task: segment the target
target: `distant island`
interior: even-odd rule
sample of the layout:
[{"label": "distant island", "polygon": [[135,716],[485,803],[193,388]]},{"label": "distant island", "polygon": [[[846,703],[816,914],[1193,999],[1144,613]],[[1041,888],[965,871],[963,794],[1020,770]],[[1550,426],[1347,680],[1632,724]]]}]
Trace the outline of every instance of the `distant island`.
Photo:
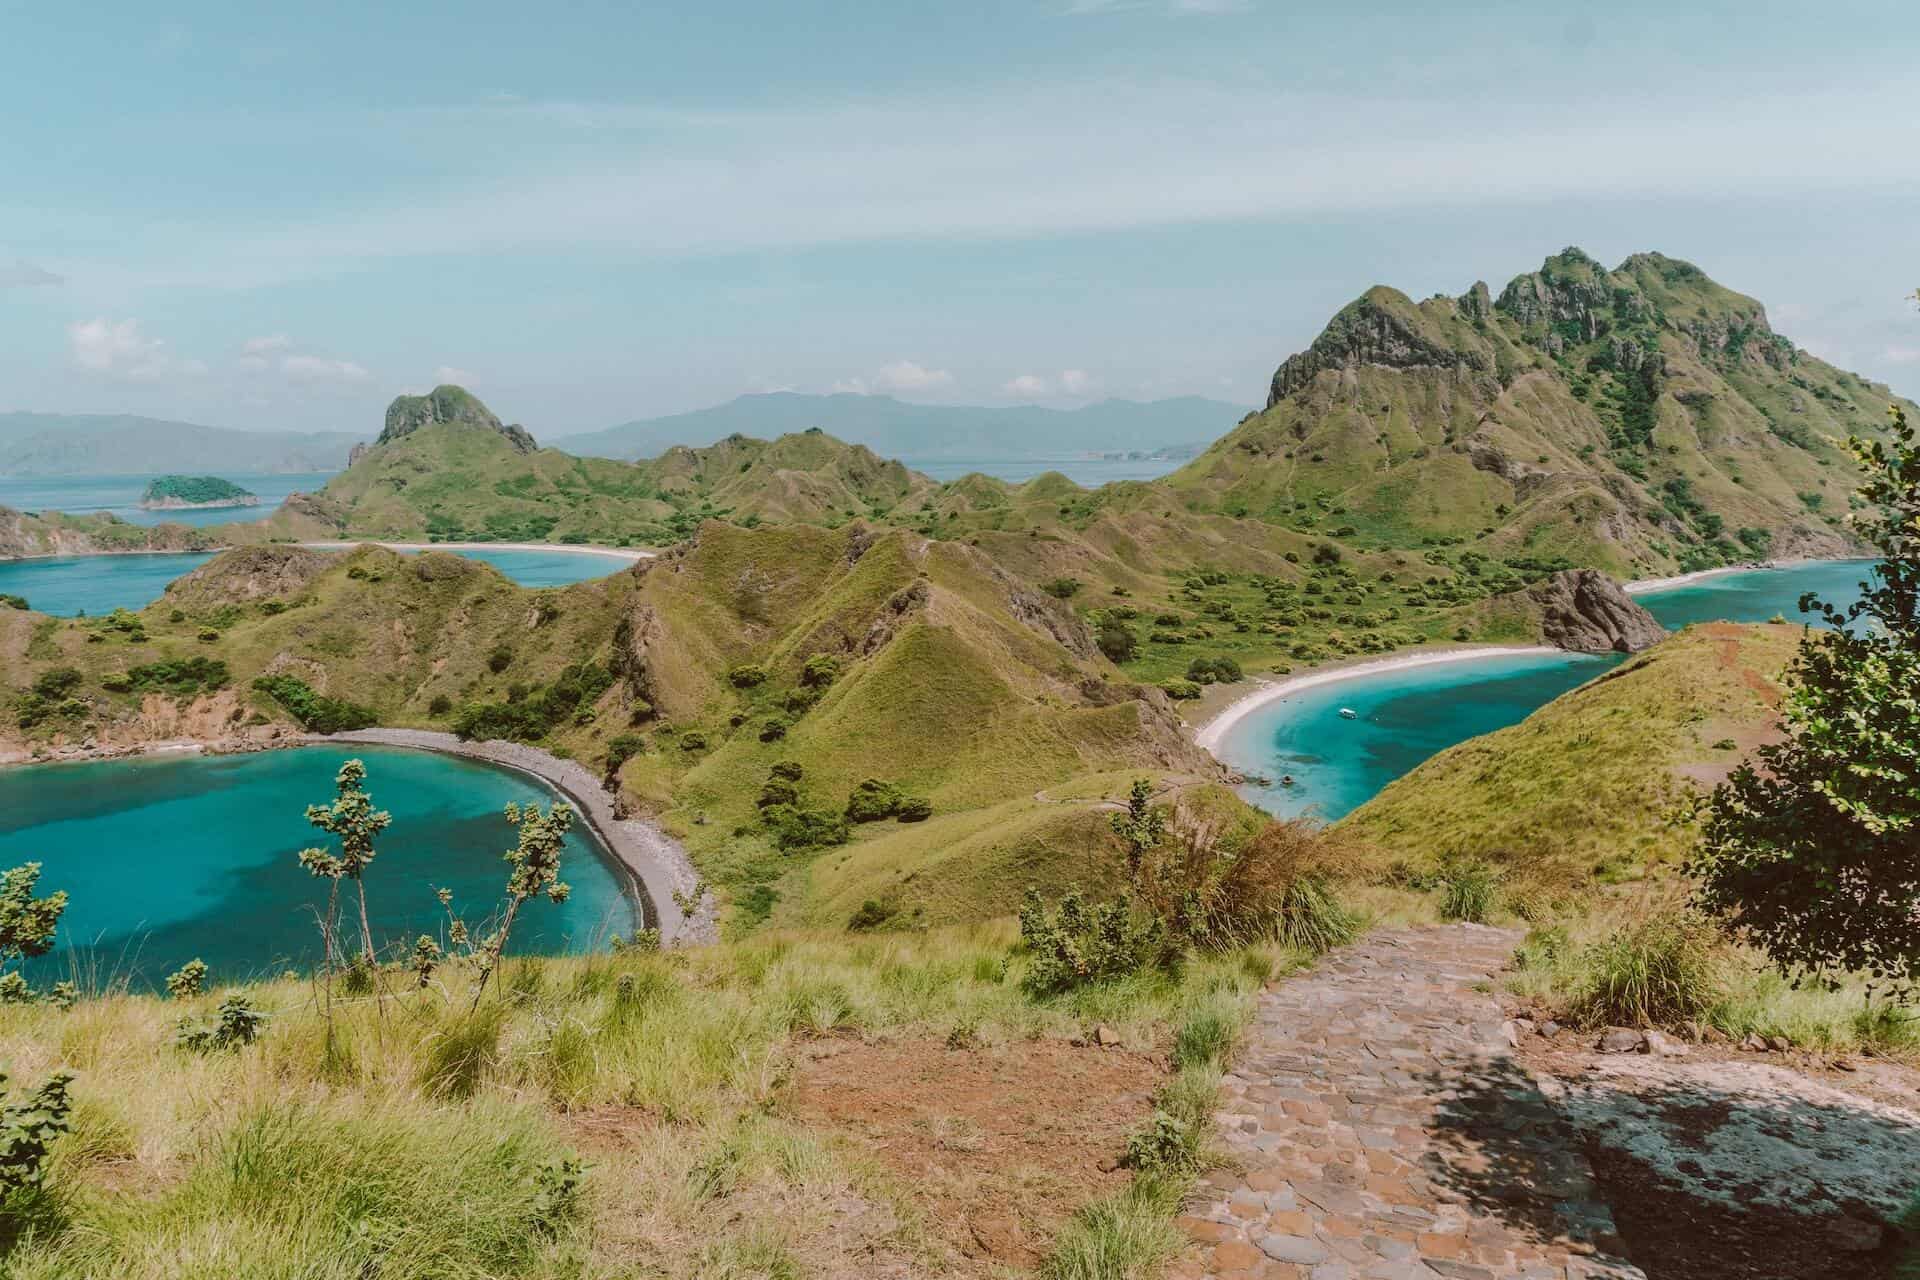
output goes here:
[{"label": "distant island", "polygon": [[229,481],[213,476],[166,475],[153,479],[148,485],[138,505],[145,510],[209,509],[254,506],[260,503],[258,496]]}]

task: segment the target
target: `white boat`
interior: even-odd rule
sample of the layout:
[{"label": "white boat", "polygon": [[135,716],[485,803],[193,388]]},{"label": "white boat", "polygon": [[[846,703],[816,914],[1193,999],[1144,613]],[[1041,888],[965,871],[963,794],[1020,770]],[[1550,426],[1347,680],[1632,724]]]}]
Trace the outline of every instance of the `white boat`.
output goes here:
[{"label": "white boat", "polygon": [[1342,718],[1351,720],[1357,718],[1357,712],[1350,708],[1343,707],[1339,709],[1338,713]]}]

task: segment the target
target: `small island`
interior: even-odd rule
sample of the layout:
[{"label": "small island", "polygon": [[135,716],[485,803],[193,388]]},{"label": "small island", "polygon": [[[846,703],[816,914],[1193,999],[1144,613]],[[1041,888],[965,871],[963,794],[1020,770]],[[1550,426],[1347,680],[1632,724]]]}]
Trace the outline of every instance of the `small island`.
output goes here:
[{"label": "small island", "polygon": [[166,475],[152,479],[138,504],[144,510],[210,509],[254,506],[260,503],[258,496],[226,480],[211,476]]}]

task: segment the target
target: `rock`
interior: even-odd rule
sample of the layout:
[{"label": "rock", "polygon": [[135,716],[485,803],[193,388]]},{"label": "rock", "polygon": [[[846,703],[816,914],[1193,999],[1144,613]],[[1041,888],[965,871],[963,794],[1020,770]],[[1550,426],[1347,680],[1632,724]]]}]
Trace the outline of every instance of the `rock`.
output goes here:
[{"label": "rock", "polygon": [[1519,1046],[1523,1030],[1519,1020],[1508,1020],[1503,1025],[1503,1033],[1510,1046],[1515,1048]]},{"label": "rock", "polygon": [[1259,1246],[1262,1252],[1275,1261],[1297,1265],[1310,1266],[1327,1260],[1329,1256],[1328,1250],[1315,1240],[1296,1235],[1270,1234],[1260,1239]]},{"label": "rock", "polygon": [[1627,1028],[1609,1028],[1601,1037],[1597,1045],[1600,1052],[1607,1053],[1627,1053],[1644,1052],[1647,1044],[1647,1037],[1638,1030]]},{"label": "rock", "polygon": [[1757,1034],[1749,1032],[1740,1044],[1742,1049],[1751,1052],[1766,1052],[1769,1044]]},{"label": "rock", "polygon": [[1120,1036],[1110,1027],[1102,1023],[1094,1029],[1091,1038],[1092,1043],[1100,1047],[1114,1047],[1120,1043]]},{"label": "rock", "polygon": [[517,452],[529,455],[539,447],[523,426],[503,424],[477,397],[457,386],[443,385],[424,396],[402,396],[395,399],[387,410],[383,430],[376,443],[385,445],[425,427],[447,423],[456,423],[487,428],[504,436]]},{"label": "rock", "polygon": [[1651,614],[1627,595],[1619,583],[1596,569],[1565,570],[1528,589],[1525,596],[1541,610],[1540,631],[1545,642],[1565,650],[1584,653],[1639,652],[1665,639],[1667,632]]},{"label": "rock", "polygon": [[1780,1053],[1788,1052],[1791,1047],[1790,1041],[1785,1036],[1768,1036],[1765,1042],[1767,1049],[1773,1052]]},{"label": "rock", "polygon": [[1858,1071],[1857,1066],[1849,1060],[1842,1058],[1833,1061],[1832,1066],[1839,1071],[1851,1073]]},{"label": "rock", "polygon": [[1686,1046],[1657,1031],[1648,1031],[1646,1035],[1642,1051],[1656,1056],[1667,1057],[1685,1056],[1691,1052]]},{"label": "rock", "polygon": [[1829,1221],[1824,1228],[1828,1243],[1836,1250],[1847,1253],[1869,1253],[1878,1250],[1884,1241],[1885,1230],[1880,1224],[1852,1216],[1844,1216]]},{"label": "rock", "polygon": [[1697,1022],[1689,1020],[1681,1023],[1679,1029],[1683,1037],[1688,1041],[1694,1043],[1702,1043],[1705,1038],[1705,1029]]},{"label": "rock", "polygon": [[1562,1029],[1560,1024],[1556,1021],[1549,1019],[1539,1024],[1538,1033],[1542,1037],[1551,1039]]}]

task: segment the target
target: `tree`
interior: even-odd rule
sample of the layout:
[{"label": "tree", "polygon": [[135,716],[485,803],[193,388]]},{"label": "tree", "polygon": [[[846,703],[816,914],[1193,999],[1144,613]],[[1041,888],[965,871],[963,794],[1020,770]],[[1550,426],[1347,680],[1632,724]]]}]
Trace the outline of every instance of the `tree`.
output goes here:
[{"label": "tree", "polygon": [[[58,922],[69,897],[63,890],[41,898],[33,896],[41,870],[40,862],[29,862],[0,873],[0,970],[10,964],[46,954],[54,944]],[[32,993],[23,975],[17,969],[0,974],[0,1000],[11,1002],[29,999]]]},{"label": "tree", "polygon": [[507,884],[507,906],[500,926],[482,945],[479,959],[481,974],[470,1008],[476,1008],[486,985],[505,948],[520,907],[531,898],[545,894],[555,904],[566,901],[571,887],[558,879],[566,834],[571,825],[574,811],[564,802],[555,802],[544,815],[537,804],[522,806],[510,803],[505,808],[506,821],[518,830],[517,847],[504,855],[510,866]]},{"label": "tree", "polygon": [[1860,972],[1901,1000],[1912,997],[1920,971],[1920,616],[1920,434],[1896,405],[1888,442],[1849,437],[1846,445],[1867,473],[1851,527],[1882,556],[1868,571],[1861,600],[1843,610],[1805,594],[1800,607],[1821,617],[1832,630],[1807,632],[1785,676],[1784,739],[1756,751],[1757,763],[1744,763],[1705,801],[1701,844],[1689,867],[1701,906],[1731,919],[1738,932],[1760,945],[1784,972],[1805,974],[1831,985],[1842,972]]},{"label": "tree", "polygon": [[338,856],[318,847],[300,851],[299,860],[311,873],[331,881],[327,916],[322,928],[329,964],[334,958],[334,926],[340,880],[351,879],[357,888],[364,964],[372,966],[375,956],[367,912],[363,872],[375,857],[374,838],[392,822],[390,812],[373,810],[371,800],[362,785],[368,773],[362,761],[356,758],[344,762],[336,776],[336,800],[329,806],[312,805],[306,809],[306,818],[313,826],[338,838],[342,847]]},{"label": "tree", "polygon": [[1111,661],[1117,664],[1132,660],[1138,652],[1139,636],[1121,620],[1110,618],[1102,622],[1097,633],[1096,643],[1103,654]]}]

